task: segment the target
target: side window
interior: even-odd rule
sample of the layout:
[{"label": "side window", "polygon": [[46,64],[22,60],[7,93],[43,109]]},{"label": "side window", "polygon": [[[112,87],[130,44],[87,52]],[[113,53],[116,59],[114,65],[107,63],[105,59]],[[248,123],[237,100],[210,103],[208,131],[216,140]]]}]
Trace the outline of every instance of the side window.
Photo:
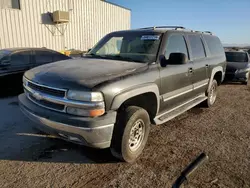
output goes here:
[{"label": "side window", "polygon": [[219,54],[224,54],[224,49],[219,39],[219,38],[216,37],[211,35],[203,35],[204,38],[206,42],[210,52],[212,56],[221,55]]},{"label": "side window", "polygon": [[184,37],[181,35],[173,35],[169,37],[167,42],[165,56],[167,60],[172,52],[173,53],[177,52],[186,54],[188,58],[188,53],[186,43]]},{"label": "side window", "polygon": [[64,60],[65,60],[70,58],[62,54],[58,53],[53,53],[53,62]]},{"label": "side window", "polygon": [[35,60],[37,64],[42,64],[51,63],[53,60],[53,54],[49,52],[45,51],[35,51]]},{"label": "side window", "polygon": [[12,54],[10,60],[11,60],[11,64],[14,65],[22,65],[29,64],[31,59],[31,52],[27,51],[28,52],[24,51],[26,52],[19,52]]},{"label": "side window", "polygon": [[205,51],[203,43],[200,35],[188,35],[188,39],[191,47],[192,55],[193,59],[196,59],[205,58],[206,54],[205,56]]}]

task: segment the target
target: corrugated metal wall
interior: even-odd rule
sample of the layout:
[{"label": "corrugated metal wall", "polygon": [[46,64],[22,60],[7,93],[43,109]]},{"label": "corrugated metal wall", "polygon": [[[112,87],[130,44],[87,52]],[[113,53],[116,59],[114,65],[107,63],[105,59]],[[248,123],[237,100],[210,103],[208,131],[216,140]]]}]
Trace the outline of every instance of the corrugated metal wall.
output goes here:
[{"label": "corrugated metal wall", "polygon": [[[131,11],[127,9],[99,0],[20,0],[21,10],[15,9],[0,8],[0,49],[4,48],[19,47],[45,47],[56,50],[73,49],[86,50],[90,48],[101,38],[106,34],[112,31],[128,29],[130,28],[130,21]],[[68,24],[58,25],[57,28],[53,25],[49,24],[43,24],[47,22],[42,21],[42,15],[56,10],[69,11],[70,13],[70,21]],[[59,32],[65,33],[63,35]]]}]

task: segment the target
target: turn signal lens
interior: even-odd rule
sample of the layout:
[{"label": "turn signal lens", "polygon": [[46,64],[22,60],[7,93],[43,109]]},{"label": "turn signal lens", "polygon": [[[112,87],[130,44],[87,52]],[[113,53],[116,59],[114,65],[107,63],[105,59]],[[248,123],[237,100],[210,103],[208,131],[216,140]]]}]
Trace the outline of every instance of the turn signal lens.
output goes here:
[{"label": "turn signal lens", "polygon": [[105,110],[103,109],[98,109],[94,110],[90,110],[89,113],[90,118],[91,117],[95,117],[103,115],[105,112]]}]

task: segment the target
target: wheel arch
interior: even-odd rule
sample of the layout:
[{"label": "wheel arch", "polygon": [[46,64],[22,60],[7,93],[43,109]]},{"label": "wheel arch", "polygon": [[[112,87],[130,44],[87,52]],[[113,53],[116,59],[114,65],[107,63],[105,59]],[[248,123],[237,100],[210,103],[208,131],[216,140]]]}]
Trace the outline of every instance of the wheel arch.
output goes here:
[{"label": "wheel arch", "polygon": [[207,92],[208,92],[211,87],[213,79],[216,79],[217,83],[218,81],[218,85],[219,85],[223,82],[225,74],[224,70],[223,72],[223,68],[222,66],[219,66],[215,67],[212,69],[210,78],[208,87]]},{"label": "wheel arch", "polygon": [[[153,115],[154,116],[158,113],[160,104],[160,98],[159,89],[157,85],[155,84],[149,84],[145,85],[130,89],[115,96],[112,102],[111,106],[111,110],[118,110],[120,107],[128,102],[132,102],[133,101],[135,106],[138,101],[138,105],[139,104],[142,102],[146,105],[151,102],[153,102],[151,100],[155,100],[156,106],[155,112],[152,112],[155,114],[150,114],[151,116]],[[140,102],[136,99],[142,98],[144,100]],[[143,101],[147,99],[151,99],[149,100],[151,101]],[[143,107],[145,105],[139,105],[139,107]],[[149,110],[147,109],[146,109],[147,111]]]}]

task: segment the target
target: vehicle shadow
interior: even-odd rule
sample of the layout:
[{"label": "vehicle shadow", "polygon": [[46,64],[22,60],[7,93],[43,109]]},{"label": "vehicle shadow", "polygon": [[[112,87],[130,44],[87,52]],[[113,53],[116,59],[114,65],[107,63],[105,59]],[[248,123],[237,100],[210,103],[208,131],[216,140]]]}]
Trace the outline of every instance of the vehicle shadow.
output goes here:
[{"label": "vehicle shadow", "polygon": [[229,81],[225,81],[221,83],[223,84],[221,85],[244,85],[240,82],[235,82]]},{"label": "vehicle shadow", "polygon": [[33,123],[26,117],[22,114],[18,106],[18,102],[15,96],[21,93],[23,93],[23,89],[14,89],[14,90],[2,92],[0,96],[0,109],[1,113],[0,118],[0,141],[1,145],[0,150],[0,160],[21,161],[38,162],[71,163],[82,163],[80,164],[89,163],[87,164],[96,163],[115,163],[120,162],[112,156],[109,149],[102,149],[100,150],[78,145],[70,143],[50,135],[45,134],[35,129]]},{"label": "vehicle shadow", "polygon": [[22,87],[15,87],[17,88],[8,89],[8,90],[4,88],[1,88],[0,97],[0,99],[11,97],[16,96],[24,92]]},{"label": "vehicle shadow", "polygon": [[18,145],[15,140],[14,145],[10,146],[9,148],[5,148],[4,151],[0,151],[0,160],[20,161],[35,162],[41,162],[64,163],[92,164],[99,163],[101,164],[106,163],[116,163],[121,162],[114,158],[109,149],[96,149],[70,143],[50,135],[35,131],[28,131],[31,133],[16,133],[15,135],[16,139],[20,141],[24,145]]}]

